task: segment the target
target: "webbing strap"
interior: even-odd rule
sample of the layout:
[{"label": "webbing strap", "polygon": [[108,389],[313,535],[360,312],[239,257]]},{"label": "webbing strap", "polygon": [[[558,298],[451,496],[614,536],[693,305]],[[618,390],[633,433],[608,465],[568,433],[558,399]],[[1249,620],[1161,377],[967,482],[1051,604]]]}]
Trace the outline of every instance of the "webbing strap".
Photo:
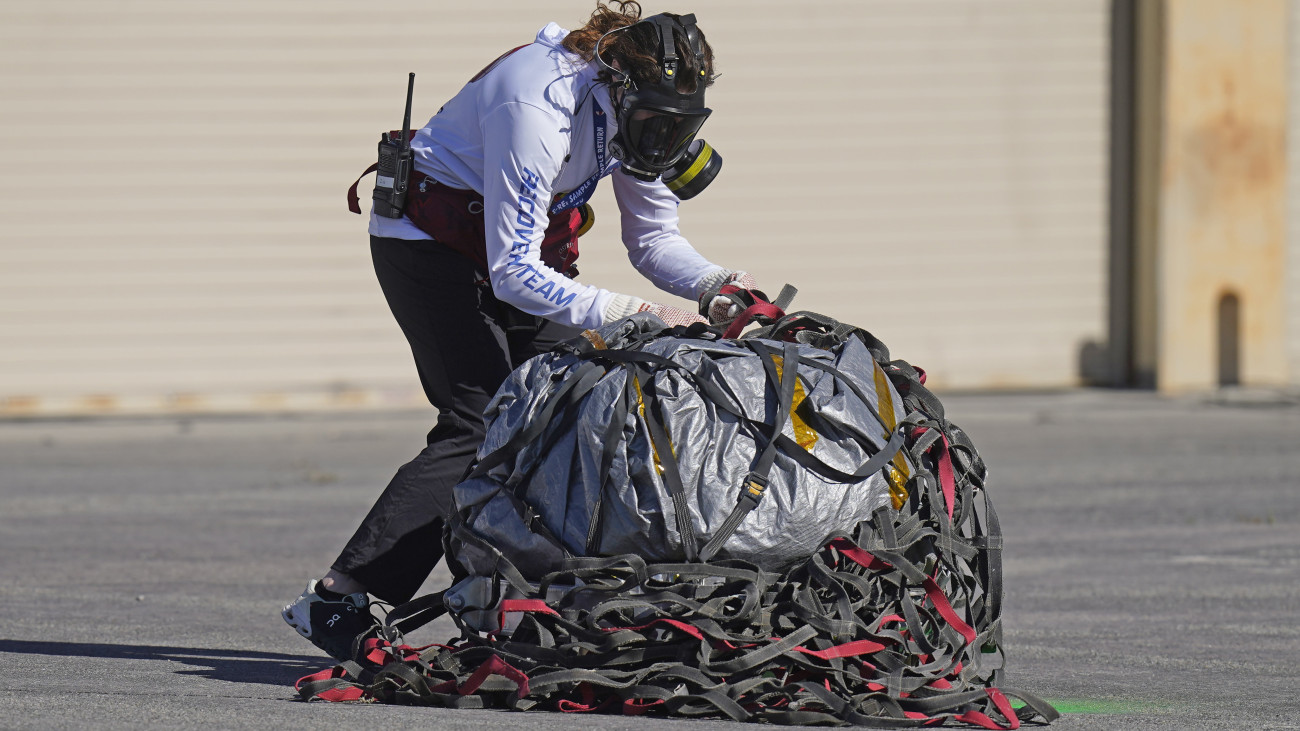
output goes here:
[{"label": "webbing strap", "polygon": [[581,362],[556,391],[551,394],[546,403],[529,422],[525,427],[517,432],[504,444],[478,461],[468,476],[472,478],[484,475],[494,467],[514,456],[518,450],[535,439],[547,429],[557,409],[579,399],[589,391],[604,374],[605,370],[595,363]]},{"label": "webbing strap", "polygon": [[[940,579],[927,576],[921,606],[908,591],[877,591],[873,587],[890,576],[900,588],[908,583],[901,570],[862,548],[862,541],[901,546],[923,532],[916,517],[883,510],[855,536],[837,538],[806,564],[768,582],[761,573],[741,565],[673,564],[645,565],[636,558],[573,558],[566,567],[586,577],[560,599],[550,603],[534,597],[503,602],[502,612],[523,612],[527,621],[506,641],[463,639],[461,646],[430,648],[413,661],[408,650],[394,648],[370,681],[360,680],[361,669],[308,676],[300,685],[305,697],[412,703],[453,707],[486,707],[493,703],[519,709],[541,705],[568,712],[614,710],[790,723],[851,723],[877,726],[932,724],[947,720],[1006,729],[1035,718],[1050,720],[1056,712],[1039,699],[989,686],[990,671],[974,658],[984,650],[961,635],[975,620],[964,584],[944,578],[949,594],[940,591]],[[800,623],[772,637],[761,620],[765,612],[788,612],[795,591],[800,605],[832,607],[839,617],[847,600],[856,622],[846,623],[848,635],[836,639],[811,623]],[[737,583],[750,582],[764,601],[743,611],[719,613],[715,602],[737,594]],[[950,650],[927,654],[917,638],[945,636],[949,630],[958,638]],[[916,556],[941,574],[962,564],[958,557]],[[902,622],[908,603],[917,603],[916,620],[902,633],[887,628]],[[1027,705],[1015,710],[1007,698],[1020,698]],[[698,583],[716,569],[718,582]],[[613,622],[648,613],[642,622]],[[549,579],[564,584],[564,569]],[[629,580],[644,591],[630,594]],[[983,499],[978,489],[968,499]],[[607,597],[594,602],[583,595]],[[878,522],[888,518],[893,530]]]},{"label": "webbing strap", "polygon": [[[849,474],[832,467],[788,438],[773,430],[771,425],[749,418],[732,397],[707,380],[698,378],[683,365],[658,354],[629,350],[607,350],[580,356],[617,363],[639,363],[675,369],[691,382],[692,386],[710,402],[732,415],[758,433],[771,439],[773,434],[782,453],[803,467],[831,480],[839,482],[857,482],[883,468],[904,444],[906,435],[900,430],[891,434],[879,452]],[[871,407],[872,402],[865,392],[834,367],[810,358],[799,357],[797,363],[817,368],[837,377],[837,383],[845,385],[865,404]],[[874,449],[872,437],[846,425],[864,448]],[[868,408],[872,414],[883,424],[874,408]],[[755,342],[750,347],[763,347],[761,343]]]},{"label": "webbing strap", "polygon": [[776,439],[784,454],[805,468],[822,476],[841,483],[855,483],[883,469],[903,446],[906,438],[901,430],[892,434],[880,451],[873,455],[865,462],[849,473],[831,467],[799,447],[796,443],[783,435],[778,435]]},{"label": "webbing strap", "polygon": [[[781,433],[790,412],[799,365],[811,365],[839,377],[868,407],[872,403],[866,394],[833,366],[801,357],[793,343],[784,343],[781,350],[783,366],[779,371],[773,358],[777,351],[761,341],[745,340],[745,344],[758,355],[772,383],[777,384],[777,417],[775,425],[749,419],[730,396],[673,360],[657,354],[631,350],[594,350],[578,356],[586,359],[627,365],[632,372],[629,376],[643,383],[650,383],[648,366],[674,369],[685,375],[703,396],[768,437],[768,442],[742,483],[737,504],[704,547],[696,548],[694,528],[685,502],[685,490],[667,432],[655,412],[652,394],[646,394],[645,420],[663,473],[664,482],[673,500],[677,526],[688,560],[709,561],[733,534],[746,515],[756,507],[767,485],[767,477],[778,449],[803,467],[838,482],[856,483],[886,467],[904,444],[905,436],[902,430],[892,433],[883,448],[850,473],[836,469],[800,447]],[[871,440],[862,434],[861,439],[868,446]]]},{"label": "webbing strap", "polygon": [[642,414],[658,458],[657,463],[661,469],[660,474],[672,500],[674,516],[684,553],[688,561],[695,561],[699,551],[692,518],[687,502],[686,493],[672,444],[665,429],[656,412],[657,402],[649,388],[648,373],[635,365],[629,378],[643,384],[645,404]]},{"label": "webbing strap", "polygon": [[[295,688],[303,700],[316,699],[338,702],[361,700],[366,694],[364,687],[357,682],[361,679],[362,670],[359,665],[350,661],[301,678],[295,684]],[[348,680],[349,674],[356,680]]]},{"label": "webbing strap", "polygon": [[462,516],[452,514],[445,528],[452,538],[480,550],[485,554],[494,558],[494,573],[498,574],[517,590],[526,593],[532,588],[528,581],[511,562],[504,557],[499,550],[485,541],[466,526]]},{"label": "webbing strap", "polygon": [[784,315],[783,311],[771,303],[758,301],[742,310],[736,318],[729,324],[723,333],[723,337],[729,339],[737,338],[746,327],[757,318],[764,318],[770,321],[778,319]]},{"label": "webbing strap", "polygon": [[787,309],[792,302],[798,291],[794,286],[785,283],[775,299],[772,300],[772,304],[777,308],[783,311]]},{"label": "webbing strap", "polygon": [[734,398],[709,381],[701,378],[680,363],[659,354],[636,350],[627,349],[595,351],[582,354],[578,357],[620,365],[637,364],[647,367],[647,371],[658,369],[673,369],[689,381],[692,387],[696,389],[712,402],[737,416],[744,417],[739,405]]},{"label": "webbing strap", "polygon": [[768,442],[752,465],[741,486],[736,505],[700,553],[700,561],[710,561],[736,531],[744,518],[760,504],[768,483],[768,477],[777,453],[778,439],[789,416],[794,397],[797,372],[798,353],[793,344],[787,343],[783,349],[783,362],[785,367],[778,370],[771,352],[755,348],[771,383],[776,387],[777,413]]},{"label": "webbing strap", "polygon": [[[719,294],[730,298],[741,310],[735,319],[730,322],[723,332],[723,338],[732,339],[739,337],[746,326],[757,320],[761,322],[772,323],[784,317],[786,308],[798,291],[788,284],[784,285],[776,300],[770,302],[765,299],[766,295],[756,290],[746,290],[734,284],[728,284],[719,289]],[[705,296],[702,301],[710,301],[713,297]]]},{"label": "webbing strap", "polygon": [[619,398],[615,400],[608,424],[602,436],[603,447],[601,451],[598,476],[600,483],[596,492],[596,501],[592,506],[585,547],[587,555],[599,554],[600,530],[606,481],[611,474],[611,469],[617,450],[621,444],[621,434],[634,397],[632,384],[629,379]]},{"label": "webbing strap", "polygon": [[407,602],[395,608],[388,613],[385,623],[393,627],[401,634],[406,634],[447,613],[447,608],[443,600],[446,590],[422,596]]},{"label": "webbing strap", "polygon": [[347,192],[347,197],[348,209],[355,214],[361,214],[362,212],[359,203],[358,187],[361,179],[366,175],[377,170],[378,162],[371,165],[352,183]]}]

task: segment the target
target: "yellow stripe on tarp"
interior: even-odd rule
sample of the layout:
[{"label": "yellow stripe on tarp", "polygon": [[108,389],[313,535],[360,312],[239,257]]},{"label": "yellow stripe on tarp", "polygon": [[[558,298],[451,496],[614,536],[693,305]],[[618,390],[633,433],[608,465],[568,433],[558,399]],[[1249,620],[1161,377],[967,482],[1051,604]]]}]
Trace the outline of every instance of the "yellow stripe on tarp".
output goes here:
[{"label": "yellow stripe on tarp", "polygon": [[[646,406],[643,398],[642,389],[639,379],[634,373],[631,376],[638,406],[638,411],[642,420],[646,421]],[[658,474],[663,475],[663,466],[653,438],[648,438],[655,467]]]},{"label": "yellow stripe on tarp", "polygon": [[693,178],[702,170],[712,156],[714,150],[708,143],[704,144],[702,152],[688,169],[672,181],[667,183],[667,185],[671,191],[675,191],[684,186],[690,183]]},{"label": "yellow stripe on tarp", "polygon": [[[796,373],[794,391],[790,411],[790,418],[795,436],[795,441],[807,451],[811,452],[819,437],[817,433],[804,419],[799,413],[800,408],[806,400],[806,394],[805,390]],[[772,355],[778,379],[782,378],[783,356]]]},{"label": "yellow stripe on tarp", "polygon": [[[879,364],[874,362],[874,383],[878,400],[879,413],[888,431],[888,436],[892,436],[897,427],[893,397],[888,378]],[[902,508],[909,496],[906,484],[911,473],[901,449],[893,458],[887,474],[890,485],[889,490],[893,507],[897,510]]]}]

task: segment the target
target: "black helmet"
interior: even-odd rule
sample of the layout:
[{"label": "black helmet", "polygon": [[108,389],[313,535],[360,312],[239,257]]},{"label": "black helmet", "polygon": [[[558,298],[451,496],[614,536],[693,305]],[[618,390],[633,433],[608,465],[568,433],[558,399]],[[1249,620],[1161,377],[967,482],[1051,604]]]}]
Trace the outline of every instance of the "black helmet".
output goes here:
[{"label": "black helmet", "polygon": [[[610,144],[612,153],[621,160],[623,171],[639,179],[654,180],[680,161],[698,131],[711,112],[704,104],[705,88],[708,80],[702,41],[693,14],[676,17],[662,13],[610,32],[620,32],[644,23],[652,24],[657,32],[660,75],[653,83],[636,83],[629,72],[611,67],[600,57],[598,41],[595,56],[614,75],[614,89],[622,88],[622,94],[615,99],[618,132]],[[683,36],[695,60],[699,76],[690,93],[679,92],[678,79],[682,71],[676,41],[678,35]]]}]

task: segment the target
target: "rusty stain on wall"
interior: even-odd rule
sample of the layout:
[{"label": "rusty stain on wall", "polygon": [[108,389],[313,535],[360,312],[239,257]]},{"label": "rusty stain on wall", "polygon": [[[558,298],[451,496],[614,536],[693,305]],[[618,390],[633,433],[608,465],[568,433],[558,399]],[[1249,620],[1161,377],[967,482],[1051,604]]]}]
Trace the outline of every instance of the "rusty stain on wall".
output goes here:
[{"label": "rusty stain on wall", "polygon": [[1252,385],[1278,385],[1286,382],[1284,301],[1287,89],[1286,0],[1179,0],[1165,4],[1163,137],[1156,286],[1158,329],[1157,387],[1168,392],[1217,386],[1221,346],[1218,330],[1220,301],[1225,290],[1237,293],[1240,299],[1238,339],[1241,383]]},{"label": "rusty stain on wall", "polygon": [[1187,131],[1182,142],[1183,153],[1177,157],[1183,161],[1190,206],[1197,215],[1202,218],[1218,214],[1224,209],[1240,205],[1250,205],[1256,196],[1269,196],[1275,193],[1285,174],[1285,129],[1278,125],[1265,125],[1239,115],[1235,109],[1229,107],[1214,118]]},{"label": "rusty stain on wall", "polygon": [[0,417],[18,417],[38,415],[42,401],[36,396],[11,396],[6,398],[0,398]]},{"label": "rusty stain on wall", "polygon": [[83,410],[88,413],[101,414],[110,413],[116,410],[118,406],[118,400],[115,396],[107,394],[90,394],[82,397],[80,401]]}]

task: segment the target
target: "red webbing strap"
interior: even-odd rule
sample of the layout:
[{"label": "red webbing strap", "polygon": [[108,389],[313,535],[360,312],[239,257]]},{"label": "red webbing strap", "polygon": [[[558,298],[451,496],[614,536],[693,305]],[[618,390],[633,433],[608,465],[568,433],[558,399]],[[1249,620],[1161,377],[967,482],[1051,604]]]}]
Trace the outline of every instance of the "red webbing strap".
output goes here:
[{"label": "red webbing strap", "polygon": [[993,702],[998,711],[1009,721],[1008,729],[1015,729],[1019,728],[1019,718],[1017,713],[1003,693],[998,688],[986,688],[985,692]]},{"label": "red webbing strap", "polygon": [[333,702],[345,702],[361,700],[366,696],[363,688],[345,679],[346,671],[342,666],[336,666],[302,677],[295,684],[295,689],[308,700],[317,699]]},{"label": "red webbing strap", "polygon": [[[974,642],[977,635],[976,631],[962,620],[953,608],[942,590],[933,579],[928,578],[922,583],[927,595],[945,621],[962,635],[968,643]],[[838,538],[827,544],[842,555],[870,570],[887,570],[892,568],[889,564],[861,548],[846,538]]]},{"label": "red webbing strap", "polygon": [[600,712],[619,700],[618,696],[611,694],[602,699],[597,698],[596,693],[591,684],[583,682],[578,687],[578,691],[582,697],[581,701],[562,699],[557,702],[556,706],[561,712],[570,713]]},{"label": "red webbing strap", "polygon": [[362,213],[359,203],[358,187],[361,180],[368,174],[377,170],[378,162],[369,166],[348,189],[347,194],[348,207],[351,212],[358,214]]},{"label": "red webbing strap", "polygon": [[[367,638],[363,643],[360,654],[367,662],[381,667],[396,657],[397,648],[393,647],[388,641],[377,638]],[[407,659],[403,656],[402,660]]]},{"label": "red webbing strap", "polygon": [[801,646],[793,648],[793,650],[825,660],[850,657],[874,653],[886,649],[886,645],[868,640],[858,640],[834,646],[819,651],[807,649]]},{"label": "red webbing strap", "polygon": [[[950,454],[950,443],[945,435],[940,430],[940,435],[942,442],[942,448],[937,443],[929,449],[940,449],[936,459],[938,476],[945,501],[948,518],[951,520],[953,516],[955,499],[955,473]],[[915,430],[915,436],[920,436],[929,430],[925,427],[920,427]]]},{"label": "red webbing strap", "polygon": [[884,616],[877,620],[878,626],[882,627],[886,624],[893,623],[906,624],[906,620],[903,616],[895,614]]},{"label": "red webbing strap", "polygon": [[492,655],[489,659],[479,666],[469,678],[457,688],[457,692],[462,695],[470,695],[476,692],[486,679],[491,675],[497,675],[505,678],[513,682],[518,686],[517,697],[522,698],[529,694],[529,682],[526,674],[506,662],[496,655]]},{"label": "red webbing strap", "polygon": [[420,653],[432,647],[453,649],[447,646],[435,643],[419,647],[413,647],[407,644],[393,645],[388,641],[380,638],[368,638],[364,641],[360,654],[366,661],[381,667],[391,661],[397,661],[406,662],[418,657]]},{"label": "red webbing strap", "polygon": [[955,494],[955,477],[950,452],[950,445],[946,436],[941,433],[943,447],[938,460],[938,475],[945,501],[949,521],[953,517]]},{"label": "red webbing strap", "polygon": [[664,699],[638,698],[630,698],[624,700],[622,709],[624,715],[635,716],[643,715],[655,707],[665,703]]},{"label": "red webbing strap", "polygon": [[669,618],[658,618],[648,623],[640,626],[618,627],[608,627],[603,629],[609,632],[624,630],[640,631],[660,623],[668,624],[689,634],[699,640],[705,641],[705,634],[698,628],[682,621]]},{"label": "red webbing strap", "polygon": [[966,723],[997,731],[1008,731],[1020,728],[1018,716],[1010,715],[1008,725],[1003,725],[998,723],[984,713],[975,710],[971,710],[953,717],[955,720]]},{"label": "red webbing strap", "polygon": [[545,601],[538,599],[515,599],[502,601],[498,615],[498,627],[505,627],[505,617],[506,613],[523,612],[530,612],[548,614],[556,616],[560,616],[558,612],[547,605]]},{"label": "red webbing strap", "polygon": [[975,641],[977,634],[975,630],[961,619],[951,605],[946,596],[936,582],[930,578],[926,578],[923,584],[926,594],[944,619],[963,636],[968,644]]},{"label": "red webbing strap", "polygon": [[784,312],[776,306],[766,302],[758,302],[743,310],[724,332],[723,337],[729,339],[737,338],[741,332],[756,316],[763,316],[776,320],[784,316]]},{"label": "red webbing strap", "polygon": [[[733,283],[729,283],[722,286],[717,293],[721,296],[732,295],[747,295],[748,299],[752,299],[754,303],[747,307],[728,325],[723,334],[723,338],[732,339],[738,337],[743,329],[747,326],[757,317],[763,317],[775,321],[785,316],[784,310],[780,307],[763,299],[755,294],[756,290],[747,290]],[[744,299],[738,300],[733,296],[733,300],[743,304]]]},{"label": "red webbing strap", "polygon": [[826,545],[863,567],[873,571],[887,571],[893,569],[891,565],[856,545],[853,541],[847,538],[836,538]]}]

